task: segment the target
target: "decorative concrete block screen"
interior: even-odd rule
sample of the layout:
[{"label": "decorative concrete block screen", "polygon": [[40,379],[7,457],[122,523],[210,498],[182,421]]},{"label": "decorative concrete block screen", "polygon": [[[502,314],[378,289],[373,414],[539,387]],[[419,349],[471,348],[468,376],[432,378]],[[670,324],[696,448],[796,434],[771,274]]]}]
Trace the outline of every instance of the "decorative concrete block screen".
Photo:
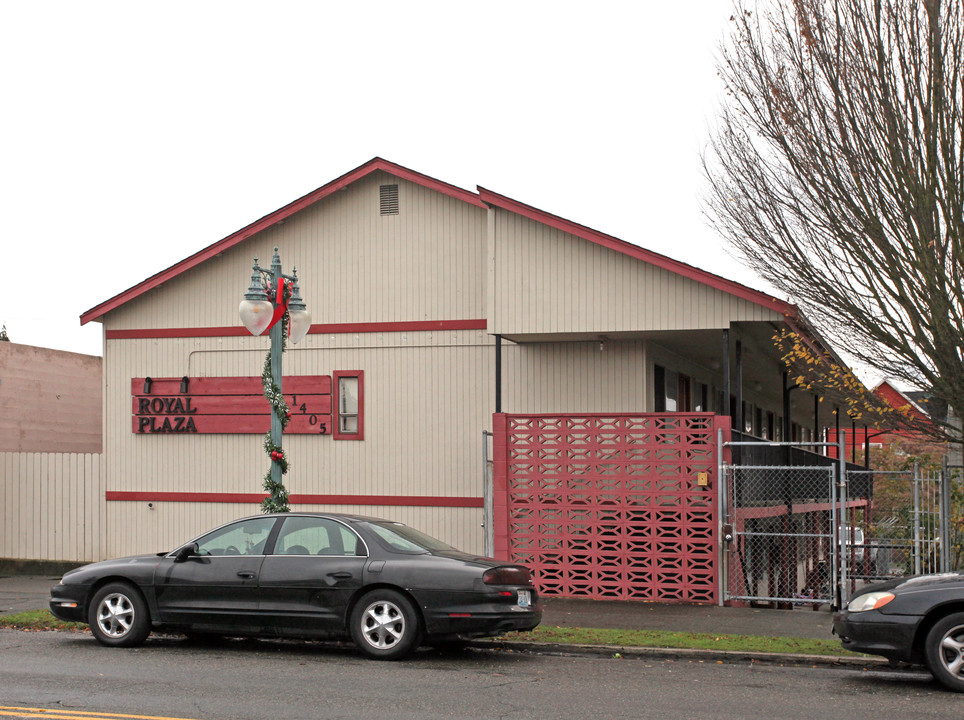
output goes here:
[{"label": "decorative concrete block screen", "polygon": [[728,428],[728,419],[705,414],[674,413],[627,415],[494,415],[494,508],[496,555],[531,566],[541,593],[548,596],[692,603],[716,603],[718,595],[717,429]]}]

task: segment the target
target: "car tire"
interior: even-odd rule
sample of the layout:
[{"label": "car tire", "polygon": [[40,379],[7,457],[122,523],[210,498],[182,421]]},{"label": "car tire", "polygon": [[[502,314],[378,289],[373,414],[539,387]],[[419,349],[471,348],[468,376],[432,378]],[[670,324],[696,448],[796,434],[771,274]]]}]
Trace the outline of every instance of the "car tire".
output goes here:
[{"label": "car tire", "polygon": [[130,647],[142,644],[151,632],[151,623],[147,606],[140,592],[129,583],[115,582],[106,585],[96,592],[91,602],[88,612],[88,623],[94,637],[103,645],[114,647]]},{"label": "car tire", "polygon": [[956,692],[964,692],[964,613],[954,613],[937,622],[929,632],[925,642],[925,654],[927,665],[933,676],[947,688]]},{"label": "car tire", "polygon": [[412,652],[420,645],[422,631],[421,620],[410,600],[399,592],[387,588],[374,590],[364,595],[355,606],[351,614],[350,629],[352,638],[358,648],[370,658],[384,660],[399,660]]}]

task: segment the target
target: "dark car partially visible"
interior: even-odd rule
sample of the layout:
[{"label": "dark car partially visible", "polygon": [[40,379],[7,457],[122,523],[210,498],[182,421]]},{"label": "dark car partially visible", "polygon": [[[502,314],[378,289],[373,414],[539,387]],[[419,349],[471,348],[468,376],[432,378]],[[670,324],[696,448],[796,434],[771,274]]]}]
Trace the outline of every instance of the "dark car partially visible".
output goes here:
[{"label": "dark car partially visible", "polygon": [[104,645],[124,647],[141,644],[152,631],[313,638],[351,638],[363,653],[376,659],[400,659],[422,644],[439,645],[537,627],[543,612],[527,567],[464,553],[401,523],[352,515],[321,513],[286,513],[243,518],[218,528],[167,553],[137,556],[93,563],[67,573],[51,591],[50,610],[57,618],[88,623],[95,638]]},{"label": "dark car partially visible", "polygon": [[946,687],[957,692],[964,692],[964,574],[955,572],[896,579],[868,586],[855,593],[846,609],[834,615],[833,632],[839,636],[845,649],[885,657],[892,661],[925,665],[936,679]]}]

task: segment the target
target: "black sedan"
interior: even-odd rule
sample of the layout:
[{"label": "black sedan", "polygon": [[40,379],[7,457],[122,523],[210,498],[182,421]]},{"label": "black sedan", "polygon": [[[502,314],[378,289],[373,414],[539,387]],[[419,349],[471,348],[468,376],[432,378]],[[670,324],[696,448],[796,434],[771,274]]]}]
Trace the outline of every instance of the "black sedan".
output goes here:
[{"label": "black sedan", "polygon": [[124,647],[141,644],[153,630],[184,633],[315,638],[351,638],[362,652],[375,659],[401,659],[422,644],[436,645],[537,627],[543,613],[527,567],[464,553],[399,522],[343,514],[285,513],[244,518],[218,528],[167,553],[136,556],[90,564],[69,572],[51,591],[50,610],[57,618],[88,623],[95,638],[104,645]]},{"label": "black sedan", "polygon": [[898,579],[867,586],[855,594],[845,610],[834,615],[833,632],[840,637],[845,649],[886,657],[893,662],[900,661],[925,665],[939,682],[954,691],[964,692],[964,574],[956,572]]}]

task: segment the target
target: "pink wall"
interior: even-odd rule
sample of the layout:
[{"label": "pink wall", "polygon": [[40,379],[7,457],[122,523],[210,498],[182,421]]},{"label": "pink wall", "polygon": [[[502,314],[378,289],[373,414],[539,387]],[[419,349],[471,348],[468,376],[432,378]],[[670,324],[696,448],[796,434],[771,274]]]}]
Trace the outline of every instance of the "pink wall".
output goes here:
[{"label": "pink wall", "polygon": [[102,358],[7,342],[0,342],[0,452],[19,452],[102,453]]}]

